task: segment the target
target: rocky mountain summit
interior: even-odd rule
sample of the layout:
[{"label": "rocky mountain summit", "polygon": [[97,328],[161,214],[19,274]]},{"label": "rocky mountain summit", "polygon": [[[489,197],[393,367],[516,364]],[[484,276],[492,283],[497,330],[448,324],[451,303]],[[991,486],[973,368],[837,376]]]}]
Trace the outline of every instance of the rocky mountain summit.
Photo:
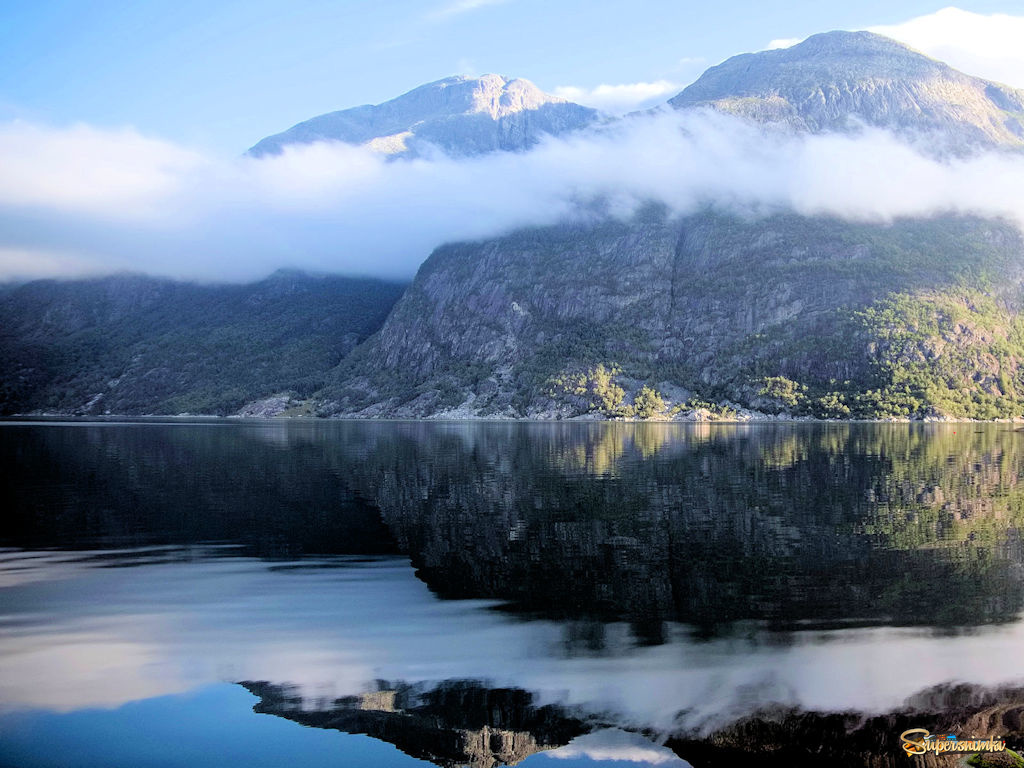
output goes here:
[{"label": "rocky mountain summit", "polygon": [[754,120],[812,132],[847,131],[861,123],[890,130],[906,137],[941,136],[945,149],[961,152],[980,147],[1024,147],[1024,91],[967,75],[891,39],[873,33],[836,31],[814,35],[793,47],[738,55],[706,71],[698,80],[668,102],[677,109],[707,107]]},{"label": "rocky mountain summit", "polygon": [[335,141],[365,146],[390,157],[406,157],[428,154],[436,147],[453,156],[469,156],[497,150],[519,151],[531,147],[545,135],[561,135],[591,124],[599,117],[596,111],[543,92],[528,80],[489,74],[478,78],[455,76],[424,85],[396,98],[378,105],[366,105],[318,116],[262,140],[249,150],[249,154],[256,157],[281,153],[285,147],[324,141]]}]

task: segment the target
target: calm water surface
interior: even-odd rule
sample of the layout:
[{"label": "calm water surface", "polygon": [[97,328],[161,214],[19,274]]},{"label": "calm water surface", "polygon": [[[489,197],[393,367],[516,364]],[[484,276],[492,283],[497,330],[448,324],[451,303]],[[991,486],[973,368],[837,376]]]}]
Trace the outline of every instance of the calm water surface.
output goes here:
[{"label": "calm water surface", "polygon": [[[906,764],[897,741],[904,720],[937,729],[944,716],[980,729],[963,708],[980,701],[1000,714],[987,725],[1013,737],[1024,709],[1024,627],[1020,620],[1024,590],[1024,434],[1010,425],[806,425],[512,424],[204,421],[200,423],[8,423],[0,428],[0,765],[21,766],[520,765],[535,767],[728,765],[782,743],[779,764],[801,765],[801,751],[835,712],[869,725],[862,736],[828,735],[826,748],[849,764]],[[764,718],[781,725],[764,737]]]}]

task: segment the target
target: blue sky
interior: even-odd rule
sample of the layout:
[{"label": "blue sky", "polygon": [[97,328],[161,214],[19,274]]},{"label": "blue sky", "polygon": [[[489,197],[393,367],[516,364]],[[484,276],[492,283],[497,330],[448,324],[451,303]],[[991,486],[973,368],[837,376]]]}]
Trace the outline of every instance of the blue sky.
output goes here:
[{"label": "blue sky", "polygon": [[[152,0],[146,2],[1,0],[0,41],[4,63],[0,70],[0,121],[16,119],[55,127],[83,122],[99,128],[136,127],[141,133],[227,156],[240,152],[261,138],[321,112],[385,100],[423,83],[456,73],[496,72],[530,79],[546,90],[661,81],[683,85],[731,54],[764,48],[772,39],[800,37],[822,30],[894,24],[939,10],[948,3],[925,0],[883,1],[704,2],[576,0],[425,0],[324,2]],[[1024,4],[1018,0],[963,1],[956,6],[977,13],[1021,13]]]}]

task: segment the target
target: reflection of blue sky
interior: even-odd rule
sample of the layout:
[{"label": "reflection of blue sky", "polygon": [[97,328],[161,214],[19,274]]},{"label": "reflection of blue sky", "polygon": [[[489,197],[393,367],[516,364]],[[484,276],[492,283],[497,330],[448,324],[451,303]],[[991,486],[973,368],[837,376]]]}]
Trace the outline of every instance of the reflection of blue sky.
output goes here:
[{"label": "reflection of blue sky", "polygon": [[304,563],[270,563],[248,558],[204,557],[203,550],[178,550],[133,569],[88,567],[82,554],[47,553],[28,558],[9,552],[0,558],[0,708],[68,712],[190,692],[209,683],[247,679],[295,684],[310,702],[360,692],[377,679],[417,682],[470,679],[532,691],[542,703],[554,702],[612,716],[625,725],[668,729],[678,711],[690,710],[696,718],[742,714],[758,704],[777,701],[818,709],[877,709],[898,706],[909,694],[952,678],[991,685],[1024,679],[1024,630],[1020,623],[952,637],[917,629],[882,629],[798,633],[782,638],[754,631],[708,642],[693,642],[681,627],[671,629],[668,644],[651,647],[634,646],[625,625],[608,625],[604,650],[574,650],[568,626],[550,621],[525,621],[491,609],[483,601],[441,601],[431,594],[403,558],[336,558]]},{"label": "reflection of blue sky", "polygon": [[[236,685],[214,684],[183,694],[157,697],[125,704],[115,709],[88,709],[67,713],[32,711],[0,715],[0,763],[30,768],[124,767],[178,765],[198,768],[242,765],[253,768],[293,765],[307,767],[381,766],[388,768],[414,768],[433,764],[408,756],[390,744],[362,735],[305,727],[288,720],[251,712],[256,698]],[[576,738],[565,747],[533,755],[520,764],[529,768],[643,768],[687,768],[688,764],[666,748],[654,745],[639,735],[608,729]]]},{"label": "reflection of blue sky", "polygon": [[0,763],[31,768],[58,766],[69,768],[104,766],[108,768],[173,765],[218,768],[233,765],[274,768],[291,765],[307,768],[351,766],[386,766],[390,768],[410,768],[431,765],[403,754],[392,745],[368,737],[306,727],[277,717],[254,714],[251,709],[257,698],[235,685],[215,684],[182,695],[166,696],[132,702],[112,710],[90,709],[61,714],[35,711],[0,716]]}]

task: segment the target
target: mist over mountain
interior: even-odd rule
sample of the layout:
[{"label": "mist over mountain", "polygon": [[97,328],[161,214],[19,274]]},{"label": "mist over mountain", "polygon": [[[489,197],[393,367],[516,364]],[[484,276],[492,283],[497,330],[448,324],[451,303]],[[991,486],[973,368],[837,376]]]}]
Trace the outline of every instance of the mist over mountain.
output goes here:
[{"label": "mist over mountain", "polygon": [[[845,40],[842,53],[828,54],[831,70],[806,51],[814,39],[782,53],[803,76],[841,84],[853,61],[874,81],[898,83],[860,100],[883,111],[877,126],[860,113],[857,99],[829,102],[835,129],[798,130],[786,122],[765,124],[709,105],[593,121],[563,132],[526,130],[544,109],[573,109],[506,78],[455,79],[455,85],[425,87],[426,96],[403,95],[386,107],[402,120],[367,122],[347,140],[286,143],[281,151],[219,159],[129,131],[108,131],[82,126],[56,128],[17,122],[0,127],[0,229],[8,235],[0,246],[0,278],[89,275],[129,271],[186,279],[250,281],[282,267],[410,280],[429,253],[442,244],[500,236],[521,228],[589,217],[598,209],[623,219],[650,202],[665,204],[675,214],[689,215],[706,206],[751,215],[787,211],[859,221],[889,221],[896,217],[943,214],[1007,216],[1024,222],[1024,154],[974,142],[979,119],[955,92],[946,112],[959,121],[948,133],[938,129],[924,100],[905,109],[893,94],[921,93],[928,81],[903,70],[951,69],[874,35],[834,33],[825,38]],[[388,155],[373,146],[415,122],[413,131],[437,130],[438,141],[411,140],[404,152]],[[739,93],[751,91],[744,83],[779,59],[780,51],[768,51],[745,58],[748,74],[734,84]],[[790,89],[793,103],[813,102],[814,87]],[[503,120],[527,120],[524,131],[502,134]],[[503,151],[501,141],[518,135],[530,147]],[[893,133],[885,115],[902,115],[907,127]],[[885,74],[894,57],[899,71]]]},{"label": "mist over mountain", "polygon": [[[324,412],[364,416],[485,416],[559,418],[592,414],[614,417],[731,416],[746,409],[821,417],[1009,417],[1023,412],[1017,393],[1024,384],[1024,349],[1019,343],[1024,244],[1015,226],[979,218],[938,216],[881,224],[853,224],[826,216],[742,216],[709,208],[682,217],[654,207],[625,220],[523,231],[495,240],[435,250],[379,334],[340,368],[335,381],[324,390]],[[803,132],[859,132],[865,124],[911,138],[938,137],[941,147],[957,154],[1020,144],[1022,94],[957,72],[894,41],[873,34],[835,32],[812,37],[794,48],[738,56],[711,70],[670,102],[677,110],[705,107]]]},{"label": "mist over mountain", "polygon": [[[158,179],[139,187],[93,185],[80,195],[57,189],[61,212],[39,241],[54,252],[90,242],[107,263],[161,245],[151,264],[248,274],[287,251],[290,264],[309,269],[402,276],[421,264],[405,295],[373,285],[356,324],[348,308],[319,296],[285,298],[260,314],[260,334],[238,318],[224,318],[227,328],[244,328],[241,359],[274,359],[273,375],[256,375],[251,365],[228,366],[224,350],[188,350],[206,369],[232,372],[190,379],[180,370],[165,390],[115,397],[114,384],[145,371],[176,371],[160,355],[179,360],[190,331],[182,330],[172,354],[145,334],[167,338],[174,313],[125,342],[146,347],[148,368],[113,347],[57,339],[42,289],[30,285],[0,294],[0,310],[6,311],[4,409],[76,412],[295,412],[353,416],[590,418],[851,417],[1024,417],[1024,252],[1019,227],[1024,218],[1024,93],[964,74],[880,35],[831,31],[786,49],[739,55],[709,70],[661,111],[614,120],[542,92],[527,81],[496,76],[447,78],[387,102],[323,115],[263,140],[228,168],[146,144],[134,149]],[[45,220],[61,172],[47,182],[16,174],[0,187],[1,216],[23,232]],[[120,340],[119,321],[100,315],[91,333]],[[19,137],[21,154],[44,153],[52,137]],[[67,283],[67,301],[94,302],[88,283]],[[281,344],[331,354],[276,355]],[[24,219],[24,187],[39,212]],[[120,146],[89,136],[114,156]],[[260,292],[259,283],[231,290]]]}]

